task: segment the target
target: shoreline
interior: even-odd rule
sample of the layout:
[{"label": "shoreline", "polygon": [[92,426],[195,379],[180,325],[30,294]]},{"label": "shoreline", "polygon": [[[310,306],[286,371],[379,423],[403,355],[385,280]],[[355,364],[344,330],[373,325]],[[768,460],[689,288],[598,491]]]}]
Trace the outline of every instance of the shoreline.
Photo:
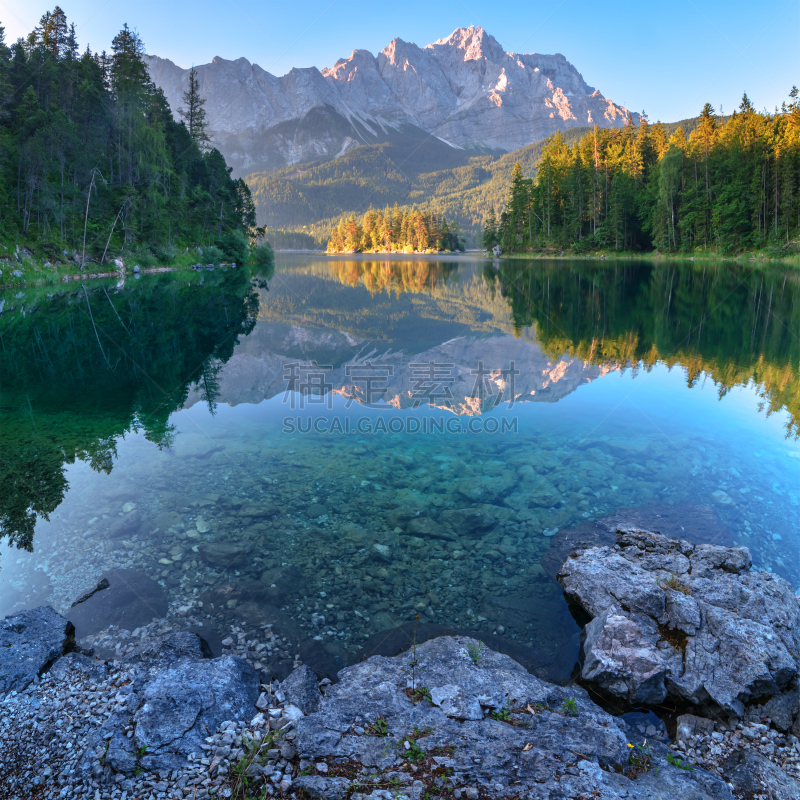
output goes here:
[{"label": "shoreline", "polygon": [[[102,661],[76,646],[75,627],[48,605],[16,613],[0,624],[0,748],[11,756],[0,762],[0,798],[103,798],[147,800],[290,798],[298,800],[533,800],[592,797],[608,800],[663,800],[690,795],[695,800],[793,800],[800,795],[800,662],[780,648],[800,635],[800,602],[784,580],[768,572],[752,573],[748,548],[698,544],[620,523],[614,536],[603,530],[565,541],[557,578],[568,595],[589,614],[579,675],[557,684],[472,634],[438,633],[419,642],[416,625],[387,649],[323,677],[298,656],[282,683],[258,671],[250,648],[257,634],[246,628],[222,641],[216,654],[202,637],[202,621],[191,630],[153,625],[135,642]],[[660,597],[675,625],[687,627],[686,641],[648,629],[645,614],[657,616]],[[676,668],[674,691],[689,690],[700,698],[685,704],[678,694],[658,695],[657,674],[663,683]],[[673,727],[665,724],[665,702],[685,708]],[[693,605],[723,628],[692,622]],[[597,632],[625,627],[628,633],[610,639]],[[776,674],[768,701],[757,692]],[[597,690],[615,699],[611,706],[595,700]],[[673,657],[682,646],[687,658],[682,669]],[[654,674],[654,662],[663,657],[664,671]],[[697,667],[699,649],[707,660]]]}]

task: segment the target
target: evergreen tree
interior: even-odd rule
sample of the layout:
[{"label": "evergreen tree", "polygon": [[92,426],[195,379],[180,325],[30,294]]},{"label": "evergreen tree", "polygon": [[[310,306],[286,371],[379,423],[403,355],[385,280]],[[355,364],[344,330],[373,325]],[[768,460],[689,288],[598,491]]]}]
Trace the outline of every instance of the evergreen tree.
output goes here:
[{"label": "evergreen tree", "polygon": [[200,97],[199,82],[196,69],[192,65],[189,76],[189,88],[182,94],[183,107],[178,109],[179,115],[183,118],[192,139],[203,152],[211,148],[211,141],[207,133],[207,121],[204,106],[207,99]]}]

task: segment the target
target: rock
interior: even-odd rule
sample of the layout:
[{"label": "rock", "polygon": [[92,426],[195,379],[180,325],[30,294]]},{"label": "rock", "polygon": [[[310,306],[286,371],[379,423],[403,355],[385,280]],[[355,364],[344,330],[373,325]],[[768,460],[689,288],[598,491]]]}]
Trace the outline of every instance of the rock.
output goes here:
[{"label": "rock", "polygon": [[571,553],[588,547],[615,544],[617,531],[651,530],[667,536],[682,538],[697,544],[714,544],[729,547],[734,544],[729,530],[725,527],[712,507],[701,504],[672,505],[657,503],[639,508],[622,509],[608,516],[584,523],[576,527],[557,532],[551,540],[549,549],[541,556],[541,563],[548,575],[555,579],[559,569],[565,558]]},{"label": "rock", "polygon": [[65,680],[69,677],[73,678],[78,676],[87,682],[98,683],[106,679],[109,670],[106,664],[95,661],[85,655],[73,651],[56,660],[49,671],[51,675],[60,680]]},{"label": "rock", "polygon": [[20,612],[6,617],[0,625],[0,697],[11,691],[21,691],[48,669],[55,660],[70,650],[74,644],[74,626],[49,606],[42,606],[37,608]]},{"label": "rock", "polygon": [[83,594],[66,615],[75,627],[76,635],[79,639],[103,629],[112,624],[131,630],[148,624],[155,618],[161,619],[167,614],[168,602],[164,589],[147,576],[134,570],[119,568],[104,572],[95,589]]},{"label": "rock", "polygon": [[207,643],[196,633],[184,631],[165,634],[142,644],[123,659],[124,666],[140,675],[150,675],[183,661],[197,661],[211,657],[211,652]]},{"label": "rock", "polygon": [[780,693],[796,681],[800,667],[800,605],[787,581],[771,573],[750,573],[751,557],[747,548],[699,545],[649,532],[619,532],[616,547],[590,547],[566,558],[557,577],[569,600],[593,619],[585,628],[583,679],[592,681],[608,693],[630,702],[657,703],[669,695],[713,715],[721,713],[741,718],[747,703]]},{"label": "rock", "polygon": [[[331,759],[355,761],[367,768],[386,769],[407,759],[409,735],[416,730],[415,746],[446,764],[454,786],[492,787],[514,781],[514,797],[558,798],[597,797],[608,799],[650,800],[731,798],[730,790],[720,778],[700,769],[692,773],[663,769],[656,780],[645,775],[633,781],[618,773],[627,763],[627,739],[617,720],[595,705],[583,689],[573,685],[567,690],[537,679],[512,659],[484,647],[475,658],[477,640],[459,637],[440,637],[417,646],[413,672],[407,654],[390,658],[377,656],[343,670],[321,699],[319,711],[298,720],[295,742],[299,757],[314,763],[330,763]],[[322,776],[298,777],[296,784],[318,797],[346,796],[353,784],[328,785]],[[386,722],[387,736],[354,735],[354,725],[365,731],[379,718]],[[425,688],[429,700],[418,696],[416,702],[404,691],[413,685]],[[510,713],[515,725],[488,716],[487,711]],[[563,700],[573,699],[577,714],[561,710]],[[574,761],[576,769],[565,769],[565,761]]]},{"label": "rock", "polygon": [[[189,753],[200,754],[204,739],[224,721],[250,720],[254,714],[259,684],[257,674],[244,660],[233,656],[223,656],[217,659],[185,660],[152,670],[142,686],[137,689],[129,705],[132,710],[134,731],[132,740],[120,735],[120,729],[116,726],[105,761],[115,770],[127,774],[140,769],[161,772],[182,768]],[[130,716],[123,716],[115,723],[124,726]]]},{"label": "rock", "polygon": [[737,787],[741,797],[766,797],[770,800],[797,800],[800,796],[800,782],[789,776],[765,757],[750,749],[744,749],[736,752],[725,760],[721,766],[722,774]]},{"label": "rock", "polygon": [[350,781],[345,778],[330,778],[320,775],[302,775],[295,779],[293,785],[306,794],[306,796],[320,800],[338,800],[347,796],[347,790],[350,785]]},{"label": "rock", "polygon": [[111,538],[120,538],[132,536],[139,532],[142,525],[142,519],[138,511],[134,510],[129,513],[123,513],[122,516],[110,519],[105,534]]},{"label": "rock", "polygon": [[706,718],[702,718],[691,714],[684,714],[677,717],[677,723],[676,740],[685,742],[692,736],[709,734],[713,730],[715,725],[714,721]]},{"label": "rock", "polygon": [[391,549],[389,546],[379,543],[377,543],[372,546],[371,554],[374,559],[386,563],[391,563]]},{"label": "rock", "polygon": [[305,664],[296,669],[282,682],[280,687],[284,694],[287,703],[292,704],[301,710],[305,714],[309,714],[318,710],[321,697],[318,685],[318,679],[312,670]]},{"label": "rock", "polygon": [[206,458],[215,452],[222,449],[223,444],[200,434],[190,434],[182,433],[177,436],[174,443],[171,448],[175,455],[181,458],[193,458],[202,459]]},{"label": "rock", "polygon": [[439,521],[448,525],[457,532],[464,535],[472,536],[488,532],[496,526],[497,522],[491,511],[492,507],[486,505],[462,509],[450,509],[442,512],[439,516]]},{"label": "rock", "polygon": [[203,542],[197,546],[198,548],[197,552],[203,559],[219,568],[226,569],[244,564],[250,552],[250,548],[244,545],[231,542]]},{"label": "rock", "polygon": [[265,571],[261,576],[260,581],[262,585],[261,592],[266,598],[281,600],[305,592],[306,581],[302,574],[293,566],[275,568]]},{"label": "rock", "polygon": [[437,522],[426,516],[418,516],[411,519],[407,522],[406,532],[410,535],[426,538],[442,539],[455,541],[458,537],[446,524]]},{"label": "rock", "polygon": [[309,667],[320,680],[324,679],[335,680],[338,672],[342,666],[341,658],[329,652],[321,642],[309,639],[300,643],[298,648],[301,661]]},{"label": "rock", "polygon": [[785,733],[793,729],[793,724],[800,729],[800,692],[797,687],[791,687],[789,690],[779,693],[762,703],[752,705],[747,708],[745,716],[746,721],[760,722],[764,718],[769,718],[774,726]]}]

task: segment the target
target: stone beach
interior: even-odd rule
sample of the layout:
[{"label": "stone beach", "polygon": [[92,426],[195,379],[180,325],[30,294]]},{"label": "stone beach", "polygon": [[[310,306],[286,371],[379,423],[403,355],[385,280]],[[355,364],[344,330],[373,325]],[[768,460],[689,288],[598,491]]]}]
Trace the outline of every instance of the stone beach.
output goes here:
[{"label": "stone beach", "polygon": [[[127,798],[242,797],[246,786],[260,797],[333,798],[420,800],[424,797],[483,798],[722,798],[795,798],[800,795],[800,723],[796,669],[770,688],[762,680],[762,695],[731,704],[684,699],[685,713],[671,717],[672,736],[656,717],[633,712],[612,717],[587,689],[598,679],[591,670],[590,627],[585,630],[582,686],[570,680],[556,686],[473,637],[444,635],[411,645],[395,656],[374,655],[320,680],[320,675],[295,659],[286,680],[262,682],[252,662],[267,648],[280,650],[281,644],[270,628],[230,637],[219,643],[226,654],[215,656],[209,643],[193,632],[152,623],[139,632],[136,643],[118,648],[113,659],[104,661],[76,652],[73,625],[47,607],[6,618],[1,631],[0,679],[5,690],[0,717],[0,798]],[[647,592],[676,592],[655,579],[653,591],[636,573],[637,561],[659,578],[681,576],[696,594],[717,569],[733,580],[751,562],[746,548],[697,545],[645,531],[619,530],[616,548],[583,547],[566,557],[558,577],[587,610],[608,619],[600,598],[614,597],[626,613],[637,613],[631,597],[646,605]],[[773,594],[769,612],[785,640],[800,609],[794,593]],[[629,560],[629,580],[617,587],[602,571],[615,571],[614,552]],[[769,592],[776,576],[751,572],[749,586]],[[724,665],[702,663],[700,679],[708,682]],[[642,632],[626,645],[646,650],[648,637]],[[659,695],[648,699],[658,709],[678,698]],[[746,597],[740,615],[760,606]],[[680,683],[675,673],[667,683],[673,693]],[[675,568],[682,557],[690,571]],[[615,686],[600,682],[605,693]]]}]

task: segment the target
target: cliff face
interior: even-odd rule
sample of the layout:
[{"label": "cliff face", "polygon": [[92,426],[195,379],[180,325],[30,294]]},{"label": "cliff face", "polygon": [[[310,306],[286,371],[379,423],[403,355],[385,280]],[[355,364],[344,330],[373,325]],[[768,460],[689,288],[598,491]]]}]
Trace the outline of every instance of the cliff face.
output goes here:
[{"label": "cliff face", "polygon": [[[322,158],[332,158],[357,145],[387,140],[409,126],[427,132],[458,148],[509,151],[547,137],[559,128],[588,125],[619,126],[625,123],[629,112],[586,84],[579,72],[561,55],[506,53],[496,40],[479,27],[459,28],[450,35],[422,48],[395,38],[377,57],[364,50],[357,50],[328,69],[295,69],[278,78],[243,58],[231,61],[216,57],[211,63],[197,67],[201,93],[205,97],[210,131],[216,144],[237,170],[272,168]],[[181,105],[181,96],[188,86],[189,71],[155,55],[146,57],[153,82],[162,88],[175,114]]]}]

